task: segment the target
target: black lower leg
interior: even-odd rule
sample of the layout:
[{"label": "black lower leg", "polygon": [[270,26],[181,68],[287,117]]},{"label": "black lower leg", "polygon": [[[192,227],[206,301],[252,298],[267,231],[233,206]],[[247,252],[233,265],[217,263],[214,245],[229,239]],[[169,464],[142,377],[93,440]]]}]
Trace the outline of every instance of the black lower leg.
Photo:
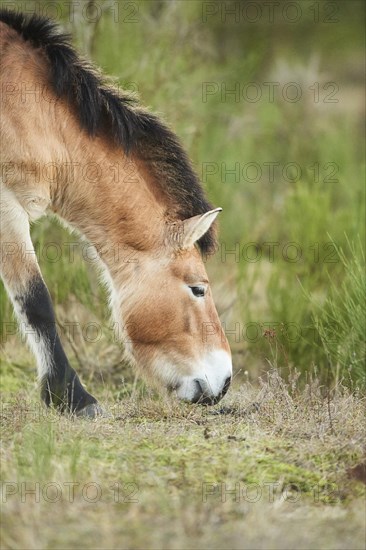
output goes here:
[{"label": "black lower leg", "polygon": [[77,374],[70,365],[64,351],[57,332],[54,311],[48,289],[40,276],[31,282],[25,295],[14,297],[21,308],[22,313],[26,318],[30,327],[34,332],[36,339],[36,347],[38,341],[40,348],[38,360],[45,364],[40,365],[42,376],[41,396],[47,405],[54,405],[63,411],[76,412],[91,404],[96,403],[96,399],[84,389]]},{"label": "black lower leg", "polygon": [[68,363],[62,373],[49,374],[44,377],[41,383],[41,396],[47,406],[54,405],[61,411],[76,412],[93,403],[97,403],[96,399],[86,391],[82,385],[78,376]]}]

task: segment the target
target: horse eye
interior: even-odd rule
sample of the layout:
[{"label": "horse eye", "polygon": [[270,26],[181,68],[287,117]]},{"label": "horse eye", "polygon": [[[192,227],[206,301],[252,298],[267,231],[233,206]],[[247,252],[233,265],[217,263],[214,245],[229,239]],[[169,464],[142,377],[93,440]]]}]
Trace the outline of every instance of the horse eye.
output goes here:
[{"label": "horse eye", "polygon": [[191,286],[190,288],[192,292],[195,297],[203,297],[205,294],[205,288],[202,286]]}]

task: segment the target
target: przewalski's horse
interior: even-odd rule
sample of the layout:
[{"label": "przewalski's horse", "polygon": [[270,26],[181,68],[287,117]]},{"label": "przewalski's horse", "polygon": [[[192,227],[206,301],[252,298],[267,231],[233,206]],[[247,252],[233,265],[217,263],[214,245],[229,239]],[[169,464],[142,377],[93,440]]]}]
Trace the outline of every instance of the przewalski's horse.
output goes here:
[{"label": "przewalski's horse", "polygon": [[[216,311],[201,254],[211,253],[215,246],[215,231],[212,225],[220,209],[213,209],[206,200],[202,188],[178,139],[156,116],[139,107],[126,95],[106,83],[99,73],[77,55],[66,36],[48,19],[0,11],[1,90],[1,202],[2,278],[37,360],[43,400],[66,411],[93,416],[100,411],[97,401],[84,388],[68,361],[58,336],[53,308],[35,256],[30,236],[30,223],[48,212],[54,213],[82,235],[95,247],[110,293],[113,316],[131,361],[161,385],[175,392],[183,400],[208,404],[215,403],[227,392],[232,376],[231,353]],[[121,246],[131,254],[120,257],[116,252]],[[91,166],[98,177],[90,177]]]}]

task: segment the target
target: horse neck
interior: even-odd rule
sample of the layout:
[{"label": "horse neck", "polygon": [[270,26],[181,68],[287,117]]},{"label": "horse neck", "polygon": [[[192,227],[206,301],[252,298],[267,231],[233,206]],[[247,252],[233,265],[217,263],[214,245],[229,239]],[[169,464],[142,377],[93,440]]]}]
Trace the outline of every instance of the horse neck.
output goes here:
[{"label": "horse neck", "polygon": [[154,186],[148,169],[143,162],[124,155],[122,149],[113,147],[100,138],[92,140],[86,137],[88,144],[81,140],[71,148],[73,154],[68,154],[68,162],[64,163],[66,170],[61,181],[54,190],[52,205],[55,213],[76,229],[95,247],[99,257],[107,269],[112,280],[120,278],[122,273],[131,273],[131,255],[136,256],[141,251],[153,250],[159,241],[165,226],[165,213],[167,209],[162,195]]}]

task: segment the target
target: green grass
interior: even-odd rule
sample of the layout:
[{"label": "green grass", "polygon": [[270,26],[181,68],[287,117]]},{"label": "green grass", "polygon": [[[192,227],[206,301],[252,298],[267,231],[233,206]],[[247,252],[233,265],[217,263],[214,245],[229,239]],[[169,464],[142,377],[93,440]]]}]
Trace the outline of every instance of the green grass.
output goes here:
[{"label": "green grass", "polygon": [[[363,433],[359,429],[363,415],[363,400],[343,389],[330,396],[331,409],[316,380],[309,383],[305,391],[299,389],[295,376],[289,385],[274,370],[257,389],[248,383],[234,389],[223,407],[201,408],[147,395],[137,399],[129,385],[129,395],[121,402],[105,394],[112,417],[96,421],[73,421],[40,408],[33,392],[14,398],[3,395],[3,444],[6,457],[1,471],[2,491],[2,548],[129,548],[293,548],[295,543],[298,548],[362,548],[364,521],[362,507],[365,491],[363,483],[350,475],[351,468],[363,462]],[[297,529],[284,529],[285,522],[295,523]]]},{"label": "green grass", "polygon": [[330,280],[329,285],[329,293],[324,304],[315,306],[315,321],[322,345],[326,353],[331,371],[331,378],[336,381],[340,378],[350,377],[357,383],[364,387],[366,382],[365,361],[366,354],[365,343],[366,321],[365,316],[366,290],[365,259],[363,250],[359,242],[358,246],[351,247],[351,255],[349,259],[341,248],[337,250],[337,254],[346,272],[346,276],[340,287]]}]

